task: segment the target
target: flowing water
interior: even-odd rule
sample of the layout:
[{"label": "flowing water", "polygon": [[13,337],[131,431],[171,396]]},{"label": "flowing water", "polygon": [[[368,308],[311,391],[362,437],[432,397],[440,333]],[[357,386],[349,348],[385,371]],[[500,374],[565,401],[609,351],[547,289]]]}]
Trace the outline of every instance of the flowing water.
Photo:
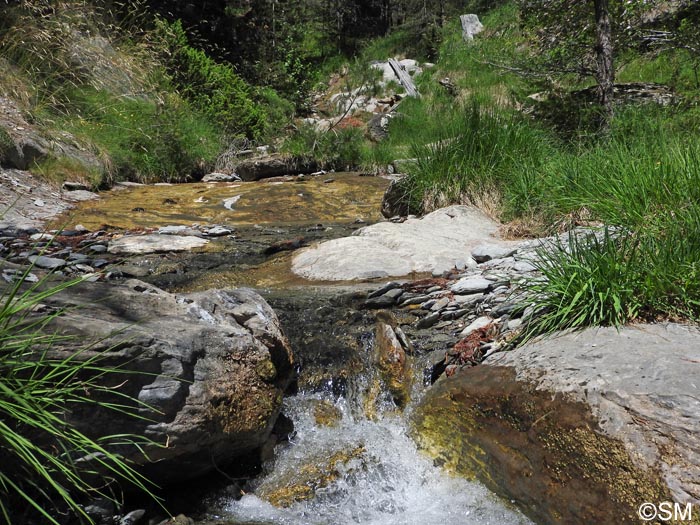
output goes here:
[{"label": "flowing water", "polygon": [[[367,222],[379,221],[379,201],[388,181],[349,174],[335,174],[332,181],[317,178],[308,181],[186,185],[137,188],[113,193],[101,201],[84,204],[62,220],[62,224],[81,223],[92,228],[161,227],[169,224],[216,223],[234,227],[237,237],[219,243],[213,252],[178,255],[187,264],[184,271],[159,274],[158,262],[172,263],[170,255],[154,255],[151,281],[172,290],[245,285],[276,289],[277,297],[267,297],[280,316],[300,364],[299,393],[286,399],[283,413],[294,421],[294,432],[288,441],[278,444],[262,475],[244,487],[244,497],[214,496],[207,500],[202,525],[318,525],[373,524],[377,525],[530,524],[529,520],[480,484],[452,476],[420,453],[410,436],[410,412],[425,386],[414,380],[412,400],[403,412],[397,410],[377,371],[371,334],[375,315],[339,300],[339,287],[325,287],[326,292],[317,293],[288,275],[288,257],[265,258],[261,253],[271,242],[298,234],[310,235],[308,226],[324,225],[326,236],[349,235],[360,218]],[[413,378],[421,377],[424,363],[415,365]]]},{"label": "flowing water", "polygon": [[209,504],[211,518],[217,523],[236,525],[327,525],[363,524],[384,525],[500,525],[531,524],[529,520],[504,501],[499,499],[479,483],[452,476],[420,453],[409,434],[409,414],[397,412],[386,395],[381,401],[378,416],[372,419],[365,416],[360,392],[368,392],[367,384],[371,379],[355,378],[365,384],[357,388],[350,388],[346,397],[334,397],[329,393],[298,394],[286,400],[284,412],[294,420],[295,433],[288,443],[278,445],[274,460],[267,465],[267,473],[254,483],[251,491],[238,500],[224,497],[212,500]]},{"label": "flowing water", "polygon": [[422,379],[432,360],[427,351],[428,341],[420,341],[422,350],[406,357],[411,369],[404,376],[410,387],[409,401],[403,410],[398,409],[388,387],[387,378],[378,365],[382,352],[376,338],[377,312],[359,309],[357,299],[350,288],[341,293],[341,287],[328,286],[314,291],[280,290],[264,295],[278,314],[301,366],[298,381],[300,393],[285,399],[283,413],[293,420],[295,431],[288,443],[279,444],[261,476],[245,489],[248,494],[237,500],[229,497],[215,498],[209,502],[210,515],[219,518],[213,523],[231,525],[340,525],[361,524],[384,525],[523,525],[532,523],[509,503],[497,497],[481,484],[452,475],[421,452],[411,436],[411,416],[428,387]]}]

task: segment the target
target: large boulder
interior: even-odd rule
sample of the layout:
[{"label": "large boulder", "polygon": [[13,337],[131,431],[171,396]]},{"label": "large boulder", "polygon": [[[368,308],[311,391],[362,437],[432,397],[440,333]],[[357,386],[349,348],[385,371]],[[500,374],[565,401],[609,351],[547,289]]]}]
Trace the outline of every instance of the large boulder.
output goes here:
[{"label": "large boulder", "polygon": [[462,474],[477,477],[495,491],[516,502],[540,524],[597,523],[641,523],[637,512],[643,503],[677,502],[683,505],[700,503],[700,330],[691,327],[658,324],[622,328],[589,329],[539,341],[507,353],[494,354],[480,365],[440,381],[429,391],[416,412],[415,427],[417,439],[430,454]]},{"label": "large boulder", "polygon": [[292,269],[296,274],[308,279],[329,281],[379,278],[425,272],[442,273],[455,268],[461,269],[477,265],[470,255],[471,249],[486,242],[493,244],[509,244],[499,239],[498,234],[499,225],[476,208],[465,206],[452,206],[438,210],[419,219],[411,217],[402,223],[383,222],[360,229],[353,236],[328,241],[302,251],[293,258]]},{"label": "large boulder", "polygon": [[320,169],[318,164],[314,159],[303,158],[279,154],[270,154],[243,160],[236,164],[235,169],[235,173],[244,181],[255,181],[267,178],[280,176],[312,173]]},{"label": "large boulder", "polygon": [[174,295],[137,280],[130,280],[121,285],[86,283],[73,287],[47,300],[47,307],[67,307],[66,311],[53,321],[53,328],[69,338],[57,338],[51,351],[60,356],[90,345],[79,357],[87,359],[101,354],[100,365],[116,366],[129,373],[108,375],[102,380],[124,394],[143,403],[138,409],[143,419],[135,419],[113,411],[97,410],[92,406],[77,407],[69,417],[83,431],[93,436],[135,433],[154,442],[145,449],[148,458],[133,446],[118,451],[137,465],[155,482],[164,485],[199,476],[261,447],[269,437],[280,410],[283,394],[293,376],[293,354],[273,311],[257,293],[249,289],[213,290],[185,295]]}]

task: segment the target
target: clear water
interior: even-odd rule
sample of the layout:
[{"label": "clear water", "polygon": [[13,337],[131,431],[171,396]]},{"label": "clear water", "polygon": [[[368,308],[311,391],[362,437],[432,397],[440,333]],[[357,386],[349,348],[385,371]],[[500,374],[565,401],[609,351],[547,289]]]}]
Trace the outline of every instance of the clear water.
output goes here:
[{"label": "clear water", "polygon": [[313,415],[314,407],[324,395],[297,395],[286,401],[285,413],[294,420],[296,433],[290,443],[278,448],[274,462],[258,484],[258,493],[269,493],[270,487],[281,487],[299,480],[299,473],[310,465],[328,465],[329,458],[340,451],[361,451],[346,462],[339,462],[333,465],[337,478],[324,487],[316,490],[312,499],[295,503],[287,508],[277,508],[254,494],[255,490],[239,500],[220,500],[211,504],[212,516],[235,524],[316,525],[371,524],[376,525],[489,525],[531,524],[529,520],[512,507],[495,496],[480,484],[451,476],[420,453],[407,433],[407,416],[386,409],[375,422],[357,414],[359,403],[349,403],[346,399],[333,400],[342,415],[336,427],[318,426]]}]

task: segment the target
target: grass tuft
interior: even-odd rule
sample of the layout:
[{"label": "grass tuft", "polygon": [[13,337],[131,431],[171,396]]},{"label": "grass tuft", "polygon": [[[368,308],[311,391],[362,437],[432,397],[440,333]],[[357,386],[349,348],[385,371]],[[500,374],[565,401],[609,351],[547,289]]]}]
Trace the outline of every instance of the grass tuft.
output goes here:
[{"label": "grass tuft", "polygon": [[120,482],[126,482],[151,495],[153,486],[112,450],[114,445],[141,446],[151,442],[136,436],[105,436],[99,439],[91,439],[69,423],[65,416],[73,406],[93,407],[129,413],[139,417],[131,399],[122,401],[100,401],[100,393],[108,393],[113,400],[116,392],[102,385],[102,378],[121,372],[102,365],[103,353],[87,353],[89,345],[66,356],[54,356],[51,352],[52,346],[66,338],[51,331],[49,324],[63,312],[40,313],[43,301],[76,284],[79,280],[50,284],[43,280],[29,286],[22,284],[31,267],[0,295],[0,432],[0,514],[6,523],[22,523],[33,517],[47,523],[59,525],[58,515],[68,511],[83,521],[92,522],[83,509],[81,499],[103,497],[114,500]]}]

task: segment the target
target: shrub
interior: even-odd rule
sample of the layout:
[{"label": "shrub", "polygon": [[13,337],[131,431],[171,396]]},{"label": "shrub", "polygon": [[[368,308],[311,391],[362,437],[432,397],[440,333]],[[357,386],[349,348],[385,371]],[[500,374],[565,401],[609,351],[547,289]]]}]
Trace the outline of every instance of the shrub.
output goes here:
[{"label": "shrub", "polygon": [[257,140],[264,135],[266,123],[266,113],[253,99],[251,90],[247,83],[237,75],[230,64],[218,63],[203,51],[190,46],[187,36],[180,21],[169,23],[161,19],[157,23],[157,29],[167,50],[165,58],[169,72],[176,87],[184,97],[191,101],[193,105],[220,124],[230,135],[240,135]]},{"label": "shrub", "polygon": [[363,131],[355,127],[335,128],[325,132],[319,132],[309,125],[301,125],[286,140],[282,148],[286,152],[296,156],[316,159],[325,169],[345,170],[357,168],[360,164],[363,154]]}]

